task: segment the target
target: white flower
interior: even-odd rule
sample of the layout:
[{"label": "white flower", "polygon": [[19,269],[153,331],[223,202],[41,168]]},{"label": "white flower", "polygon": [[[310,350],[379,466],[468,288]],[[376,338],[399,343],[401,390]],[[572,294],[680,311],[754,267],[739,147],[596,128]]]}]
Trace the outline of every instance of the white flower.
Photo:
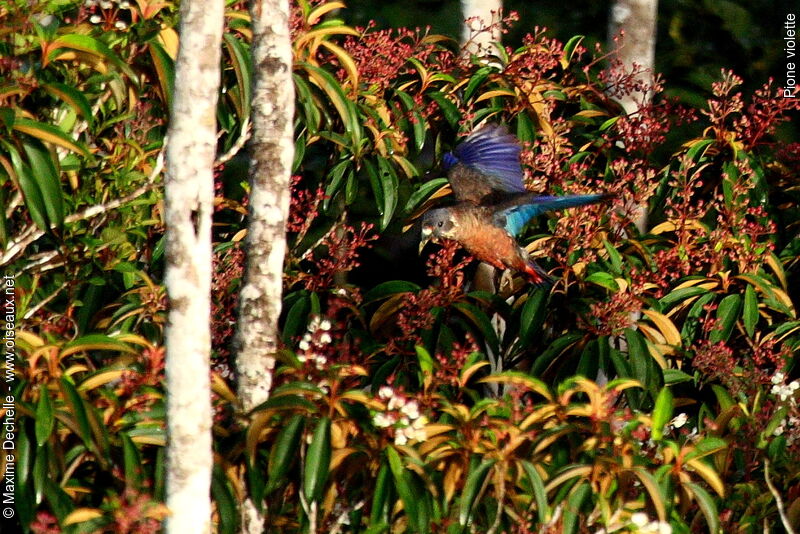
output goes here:
[{"label": "white flower", "polygon": [[98,24],[102,21],[102,17],[98,15],[92,15],[89,19],[92,24]]},{"label": "white flower", "polygon": [[305,363],[307,359],[305,355],[301,354],[297,356],[299,362],[304,363]]},{"label": "white flower", "polygon": [[394,440],[396,445],[402,445],[400,446],[407,444],[408,440],[406,435],[402,432],[397,432],[395,436],[395,440]]},{"label": "white flower", "polygon": [[771,382],[774,384],[778,384],[783,382],[785,378],[785,377],[784,373],[780,372],[778,372],[771,378]]},{"label": "white flower", "polygon": [[123,21],[119,20],[115,22],[115,28],[117,28],[119,30],[123,30],[127,29],[127,24]]},{"label": "white flower", "polygon": [[100,0],[99,4],[102,9],[109,9],[113,6],[112,2],[105,0]]},{"label": "white flower", "polygon": [[317,355],[315,359],[316,366],[318,370],[322,370],[326,364],[327,363],[327,359],[325,356],[321,355]]},{"label": "white flower", "polygon": [[299,349],[303,351],[307,351],[310,347],[310,344],[304,339],[300,341],[299,345]]},{"label": "white flower", "polygon": [[380,428],[385,428],[390,426],[394,424],[394,416],[390,414],[384,413],[377,413],[373,418],[373,424]]},{"label": "white flower", "polygon": [[321,329],[326,331],[330,330],[332,325],[331,324],[330,320],[326,319],[325,319],[321,321],[320,326]]},{"label": "white flower", "polygon": [[800,382],[799,384],[797,380],[795,380],[788,384],[788,388],[793,392],[800,388]]},{"label": "white flower", "polygon": [[776,436],[779,436],[783,434],[785,430],[783,423],[782,423],[774,430],[773,434]]},{"label": "white flower", "polygon": [[97,0],[85,0],[84,2],[84,6],[88,8],[89,8],[93,7],[97,5]]},{"label": "white flower", "polygon": [[320,336],[319,340],[320,344],[325,345],[331,343],[332,339],[330,334],[326,332],[325,332]]},{"label": "white flower", "polygon": [[408,416],[412,420],[416,419],[420,416],[418,404],[416,400],[411,400],[404,405],[401,409],[401,412]]},{"label": "white flower", "polygon": [[130,9],[130,2],[127,0],[123,0],[119,2],[119,8],[122,9]]},{"label": "white flower", "polygon": [[677,416],[673,418],[670,424],[673,428],[680,428],[688,422],[688,417],[686,413],[682,413]]},{"label": "white flower", "polygon": [[394,392],[392,388],[388,386],[382,386],[378,391],[378,396],[381,398],[385,400],[392,398],[394,394]]},{"label": "white flower", "polygon": [[391,410],[401,409],[405,404],[405,400],[401,397],[397,396],[393,396],[389,401],[387,408]]},{"label": "white flower", "polygon": [[644,526],[650,522],[649,518],[646,513],[638,512],[631,515],[630,520],[634,525],[640,528]]}]

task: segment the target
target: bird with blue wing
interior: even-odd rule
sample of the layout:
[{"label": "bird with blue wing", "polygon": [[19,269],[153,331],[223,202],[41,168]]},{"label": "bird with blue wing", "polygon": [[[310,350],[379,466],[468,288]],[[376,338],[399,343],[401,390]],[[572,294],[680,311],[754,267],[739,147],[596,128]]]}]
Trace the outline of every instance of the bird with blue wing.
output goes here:
[{"label": "bird with blue wing", "polygon": [[532,218],[549,211],[586,205],[608,199],[612,195],[602,194],[555,196],[543,196],[528,192],[523,183],[523,172],[520,161],[521,148],[516,138],[502,126],[489,124],[475,131],[451,152],[444,155],[443,162],[456,201],[456,205],[430,210],[424,214],[419,251],[431,240],[448,239],[456,241],[475,257],[501,270],[510,269],[525,273],[532,283],[543,286],[552,285],[552,279],[517,243],[516,238]]}]

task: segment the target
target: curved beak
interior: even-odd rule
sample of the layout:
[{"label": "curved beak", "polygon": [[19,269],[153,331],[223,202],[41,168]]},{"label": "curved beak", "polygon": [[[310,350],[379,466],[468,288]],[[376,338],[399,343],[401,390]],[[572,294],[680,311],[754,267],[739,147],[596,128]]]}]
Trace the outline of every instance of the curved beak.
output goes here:
[{"label": "curved beak", "polygon": [[418,250],[418,254],[422,254],[423,249],[432,238],[432,229],[429,227],[423,227],[421,231],[421,237]]}]

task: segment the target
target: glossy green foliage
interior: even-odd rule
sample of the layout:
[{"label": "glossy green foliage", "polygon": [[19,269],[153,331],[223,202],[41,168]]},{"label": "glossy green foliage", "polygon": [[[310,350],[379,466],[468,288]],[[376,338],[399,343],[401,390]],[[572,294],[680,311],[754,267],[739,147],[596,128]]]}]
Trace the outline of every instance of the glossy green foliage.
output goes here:
[{"label": "glossy green foliage", "polygon": [[[675,106],[654,89],[654,104],[626,117],[609,93],[634,88],[620,71],[603,71],[578,36],[563,44],[537,32],[492,64],[460,56],[453,40],[421,31],[355,30],[336,18],[340,2],[299,2],[292,15],[296,101],[292,202],[288,223],[280,349],[271,399],[243,414],[233,389],[231,342],[241,276],[248,186],[246,140],[251,102],[250,29],[243,3],[232,2],[226,17],[216,190],[214,302],[214,526],[220,532],[237,532],[242,501],[248,496],[265,516],[267,532],[621,532],[670,525],[673,531],[761,531],[781,523],[766,476],[783,489],[796,481],[800,429],[793,355],[800,344],[796,289],[800,254],[795,152],[770,137],[780,123],[798,116],[796,102],[777,99],[775,86],[743,98],[735,75],[722,72],[702,110]],[[81,532],[117,529],[133,518],[154,529],[164,517],[163,331],[165,315],[163,215],[158,180],[173,78],[177,11],[172,4],[139,1],[130,10],[63,2],[38,5],[4,17],[48,21],[20,27],[4,51],[19,63],[6,68],[0,111],[0,199],[7,214],[2,230],[5,267],[18,273],[18,316],[28,319],[19,335],[19,514],[25,527]],[[543,194],[612,192],[613,202],[545,215],[524,230],[519,241],[556,280],[553,289],[534,288],[517,273],[488,273],[453,242],[418,250],[419,216],[450,201],[441,156],[481,122],[503,123],[521,140],[526,186]],[[681,141],[665,151],[667,133]]]}]

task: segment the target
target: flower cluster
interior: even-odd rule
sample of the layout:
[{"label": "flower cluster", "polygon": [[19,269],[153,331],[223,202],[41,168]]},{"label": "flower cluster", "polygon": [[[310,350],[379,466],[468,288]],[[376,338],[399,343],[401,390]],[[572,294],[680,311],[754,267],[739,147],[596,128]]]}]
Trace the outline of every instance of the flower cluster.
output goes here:
[{"label": "flower cluster", "polygon": [[127,30],[129,26],[129,22],[120,18],[120,11],[130,11],[132,6],[129,0],[84,0],[83,7],[87,9],[90,13],[89,20],[92,24],[98,25],[102,24],[105,30],[115,29],[121,31]]},{"label": "flower cluster", "polygon": [[417,401],[409,398],[389,386],[384,386],[379,389],[378,396],[381,400],[386,402],[386,410],[374,413],[373,418],[373,423],[376,427],[391,429],[394,435],[394,444],[399,445],[405,445],[410,441],[422,441],[426,439],[425,425],[429,422],[427,417],[419,412],[419,405]]},{"label": "flower cluster", "polygon": [[437,307],[447,307],[464,293],[464,270],[468,264],[472,262],[473,258],[468,256],[458,261],[456,257],[460,247],[456,242],[447,240],[437,252],[430,256],[426,263],[428,275],[439,281],[438,286],[426,288],[416,293],[410,293],[405,297],[401,310],[397,315],[396,322],[400,330],[400,335],[391,336],[385,350],[388,353],[401,353],[409,351],[414,344],[419,344],[421,332],[431,327],[435,320],[435,315],[430,311]]},{"label": "flower cluster", "polygon": [[672,534],[672,528],[669,523],[663,521],[651,520],[645,512],[637,512],[632,514],[630,518],[631,526],[631,531],[643,534]]},{"label": "flower cluster", "polygon": [[308,324],[307,330],[298,344],[298,353],[297,357],[300,362],[306,364],[313,364],[316,370],[320,371],[324,369],[328,362],[328,357],[324,353],[333,340],[330,332],[332,325],[330,320],[314,316]]},{"label": "flower cluster", "polygon": [[[436,65],[437,70],[448,71],[454,68],[457,59],[453,53],[437,45],[435,41],[427,39],[427,30],[391,29],[376,31],[372,22],[368,27],[356,29],[362,34],[357,38],[350,35],[345,41],[344,48],[357,64],[361,81],[370,89],[381,94],[399,77],[414,70],[412,59],[424,65]],[[337,74],[342,81],[347,76],[343,68]],[[420,93],[418,104],[422,102]]]},{"label": "flower cluster", "polygon": [[788,400],[792,403],[796,403],[795,393],[800,387],[800,383],[798,380],[794,380],[787,384],[785,383],[786,375],[782,372],[777,372],[771,379],[772,386],[771,391],[772,394],[778,396],[783,403]]}]

